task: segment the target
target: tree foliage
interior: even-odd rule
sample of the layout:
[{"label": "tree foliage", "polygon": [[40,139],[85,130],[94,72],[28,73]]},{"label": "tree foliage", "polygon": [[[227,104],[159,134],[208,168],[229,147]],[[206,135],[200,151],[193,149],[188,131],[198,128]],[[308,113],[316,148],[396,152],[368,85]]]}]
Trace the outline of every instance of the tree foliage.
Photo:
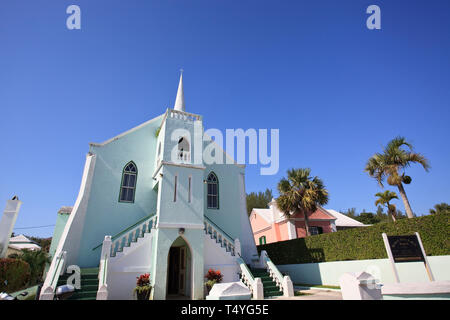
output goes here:
[{"label": "tree foliage", "polygon": [[288,217],[299,212],[304,214],[306,234],[310,235],[309,229],[308,216],[318,209],[316,207],[325,205],[328,201],[328,193],[322,180],[316,176],[312,177],[310,174],[311,170],[309,168],[292,169],[287,171],[287,178],[282,178],[278,184],[278,190],[280,195],[276,200],[278,208]]},{"label": "tree foliage", "polygon": [[246,196],[247,202],[247,212],[249,216],[253,208],[268,208],[268,204],[272,201],[273,197],[272,190],[271,190],[267,188],[264,192],[252,192]]},{"label": "tree foliage", "polygon": [[446,213],[450,213],[450,205],[446,203],[439,203],[441,204],[437,204],[433,207],[434,208],[429,210],[430,214],[437,214]]},{"label": "tree foliage", "polygon": [[415,163],[421,164],[426,171],[428,171],[430,167],[429,161],[421,154],[413,151],[413,146],[403,137],[396,137],[390,141],[384,149],[382,153],[375,153],[366,163],[365,170],[371,177],[375,178],[380,186],[382,187],[385,179],[389,185],[398,187],[401,196],[405,207],[406,212],[409,218],[414,216],[404,189],[403,184],[408,184],[412,181],[411,177],[405,174],[405,169]]}]

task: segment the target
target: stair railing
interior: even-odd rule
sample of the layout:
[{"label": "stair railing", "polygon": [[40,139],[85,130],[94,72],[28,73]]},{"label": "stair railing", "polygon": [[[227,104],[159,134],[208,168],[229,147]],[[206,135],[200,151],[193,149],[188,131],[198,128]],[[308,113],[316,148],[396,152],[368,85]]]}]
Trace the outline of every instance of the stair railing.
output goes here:
[{"label": "stair railing", "polygon": [[235,244],[235,240],[230,236],[223,231],[219,227],[206,217],[205,218],[204,222],[205,228],[205,233],[210,235],[211,239],[213,239],[222,247],[233,256],[235,256],[236,252],[240,255],[240,245],[238,252],[236,250]]},{"label": "stair railing", "polygon": [[252,293],[253,299],[260,300],[264,299],[264,293],[263,286],[261,278],[254,278],[251,272],[245,263],[243,259],[239,257],[236,260],[240,267],[241,271],[241,280],[249,289]]},{"label": "stair railing", "polygon": [[55,292],[60,275],[64,273],[66,261],[66,257],[67,253],[66,251],[62,251],[57,255],[56,255],[51,264],[49,269],[40,294],[39,299],[42,300],[53,300]]},{"label": "stair railing", "polygon": [[108,261],[110,256],[112,243],[111,236],[105,236],[102,247],[101,257],[99,267],[99,272],[98,276],[99,282],[96,300],[107,300],[108,294],[107,276],[108,274]]},{"label": "stair railing", "polygon": [[270,276],[283,293],[284,296],[290,297],[294,296],[293,285],[291,280],[289,276],[283,276],[274,263],[270,259],[265,250],[261,251],[261,260],[262,264],[268,271]]},{"label": "stair railing", "polygon": [[[122,251],[126,247],[127,247],[133,242],[137,241],[138,238],[143,237],[145,233],[149,233],[156,225],[157,219],[157,215],[150,215],[140,220],[131,226],[111,237],[112,242],[111,247],[110,253],[110,257],[116,256],[116,253]],[[94,250],[99,248],[104,244],[102,243],[92,249]]]}]

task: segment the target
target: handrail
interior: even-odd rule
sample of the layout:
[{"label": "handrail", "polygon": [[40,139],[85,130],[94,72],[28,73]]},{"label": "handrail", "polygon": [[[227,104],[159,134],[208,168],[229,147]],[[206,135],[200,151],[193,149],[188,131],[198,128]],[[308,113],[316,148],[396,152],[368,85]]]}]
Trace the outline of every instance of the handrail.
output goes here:
[{"label": "handrail", "polygon": [[265,257],[266,265],[267,263],[267,268],[271,277],[273,278],[276,283],[276,285],[282,289],[283,289],[283,276],[276,266],[270,259],[269,257]]},{"label": "handrail", "polygon": [[261,253],[261,259],[264,265],[267,269],[271,278],[273,279],[284,295],[289,297],[294,296],[293,283],[288,275],[284,276],[283,275],[276,266],[271,260],[268,256],[266,251],[264,249]]},{"label": "handrail", "polygon": [[100,286],[106,284],[106,279],[108,263],[108,258],[107,254],[105,254],[103,262],[101,262],[100,267],[100,271],[99,276],[100,274],[99,284]]},{"label": "handrail", "polygon": [[249,281],[253,282],[255,278],[254,277],[253,275],[246,264],[245,264],[244,260],[240,257],[236,259],[239,264],[240,267],[242,272],[248,277]]},{"label": "handrail", "polygon": [[241,272],[241,281],[248,287],[251,292],[254,299],[264,299],[263,286],[261,279],[259,278],[255,278],[244,261],[241,257],[237,257],[236,261],[239,265]]},{"label": "handrail", "polygon": [[54,263],[51,264],[45,281],[39,298],[41,300],[52,300],[58,283],[59,277],[63,272],[65,264],[66,255],[66,251],[60,251],[58,255],[56,255],[54,259]]},{"label": "handrail", "polygon": [[[64,251],[62,251],[58,257],[57,264],[51,280],[50,285],[53,289],[53,291],[55,291],[57,284],[60,275],[64,265],[66,252]],[[55,280],[56,278],[56,282]]]},{"label": "handrail", "polygon": [[228,251],[231,252],[231,255],[235,256],[235,240],[208,218],[205,215],[205,222],[204,220],[205,229],[205,233],[210,234],[211,238],[216,240],[217,244],[218,243]]},{"label": "handrail", "polygon": [[204,218],[208,221],[208,223],[212,224],[215,228],[225,236],[229,239],[231,243],[232,241],[233,243],[234,239],[224,231],[211,220],[209,218],[205,216]]},{"label": "handrail", "polygon": [[[151,218],[156,216],[156,214],[151,214],[141,219],[132,225],[123,230],[111,237],[111,240],[115,240],[119,237],[135,227],[144,222],[148,219],[152,219]],[[103,245],[103,242],[101,243],[92,249],[93,251],[99,248]]]},{"label": "handrail", "polygon": [[107,300],[108,294],[107,282],[108,270],[108,261],[110,256],[112,243],[110,236],[105,236],[102,246],[101,258],[100,260],[98,277],[99,281],[97,293],[96,300]]}]

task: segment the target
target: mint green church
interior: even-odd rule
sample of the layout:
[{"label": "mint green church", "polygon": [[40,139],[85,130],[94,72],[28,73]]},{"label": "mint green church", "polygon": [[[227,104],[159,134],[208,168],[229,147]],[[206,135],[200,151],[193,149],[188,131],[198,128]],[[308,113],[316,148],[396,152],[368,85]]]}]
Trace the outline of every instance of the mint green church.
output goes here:
[{"label": "mint green church", "polygon": [[[258,255],[246,210],[245,177],[245,166],[225,161],[229,157],[215,142],[204,138],[203,118],[199,115],[186,112],[183,88],[183,78],[181,74],[174,108],[166,110],[163,114],[102,143],[90,143],[78,196],[73,207],[63,207],[58,216],[51,248],[53,256],[39,299],[52,299],[57,287],[80,269],[81,279],[75,297],[86,299],[133,299],[133,289],[136,285],[136,277],[149,272],[153,288],[151,299],[168,299],[173,298],[204,299],[204,276],[209,269],[220,270],[224,277],[223,282],[243,281],[255,294],[263,288],[247,266],[270,268]],[[211,149],[215,158],[222,157],[223,162],[208,164],[203,161],[202,153],[205,148]],[[283,292],[282,277],[277,283]]]}]

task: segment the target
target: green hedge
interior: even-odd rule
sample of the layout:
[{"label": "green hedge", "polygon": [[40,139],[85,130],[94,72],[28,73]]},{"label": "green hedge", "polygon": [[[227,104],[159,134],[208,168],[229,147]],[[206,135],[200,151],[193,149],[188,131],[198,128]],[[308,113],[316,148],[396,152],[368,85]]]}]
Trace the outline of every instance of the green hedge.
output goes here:
[{"label": "green hedge", "polygon": [[18,259],[5,258],[0,260],[0,292],[6,292],[10,293],[24,288],[28,283],[30,279],[31,272],[30,271],[30,265],[26,262],[22,260]]},{"label": "green hedge", "polygon": [[382,237],[383,232],[389,235],[405,235],[419,233],[427,256],[450,255],[450,214],[444,213],[442,214],[431,215],[410,219],[402,219],[395,222],[379,223],[369,227],[349,229],[336,232],[262,245],[258,246],[258,252],[266,250],[271,260],[276,264],[292,264],[322,262],[388,258]]}]

